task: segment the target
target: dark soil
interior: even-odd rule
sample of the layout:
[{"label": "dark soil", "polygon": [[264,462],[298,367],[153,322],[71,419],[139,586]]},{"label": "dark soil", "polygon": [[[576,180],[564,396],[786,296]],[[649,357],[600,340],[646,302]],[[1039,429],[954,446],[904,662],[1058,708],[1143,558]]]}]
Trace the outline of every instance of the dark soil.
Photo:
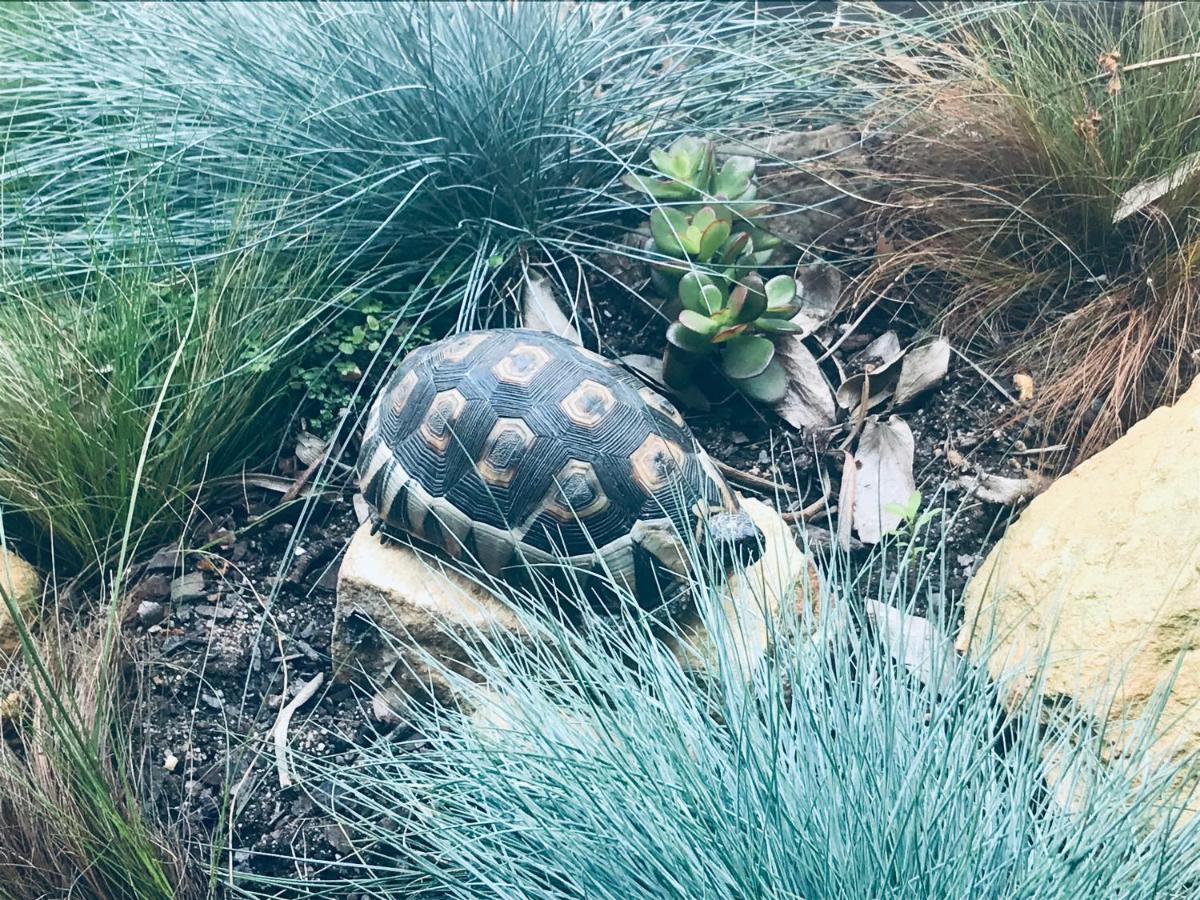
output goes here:
[{"label": "dark soil", "polygon": [[[155,556],[132,591],[126,616],[143,689],[138,705],[142,775],[149,800],[162,820],[186,837],[198,863],[214,862],[225,880],[232,873],[305,876],[323,861],[338,858],[338,837],[330,822],[316,814],[313,799],[298,788],[280,789],[271,734],[280,709],[308,681],[322,674],[326,682],[313,699],[293,715],[287,743],[297,751],[351,763],[355,747],[375,737],[375,723],[354,688],[330,684],[329,652],[337,565],[358,521],[345,499],[317,505],[313,518],[300,530],[295,519],[302,503],[278,513],[279,495],[263,494],[249,502],[232,503],[217,516],[217,527],[195,537],[193,545],[218,542],[206,552],[177,553],[172,547]],[[166,618],[151,626],[156,610],[145,603],[161,604]]]}]

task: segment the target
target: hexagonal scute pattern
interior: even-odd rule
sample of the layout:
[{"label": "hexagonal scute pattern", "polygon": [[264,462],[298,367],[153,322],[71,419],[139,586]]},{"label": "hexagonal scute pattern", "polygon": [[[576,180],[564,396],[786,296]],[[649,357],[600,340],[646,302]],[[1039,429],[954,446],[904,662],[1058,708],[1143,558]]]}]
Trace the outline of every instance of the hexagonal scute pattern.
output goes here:
[{"label": "hexagonal scute pattern", "polygon": [[395,371],[374,405],[364,437],[360,472],[364,495],[393,529],[417,535],[455,555],[478,556],[489,571],[508,560],[507,541],[536,553],[581,557],[628,536],[637,521],[667,520],[690,533],[696,508],[733,495],[710,464],[704,464],[694,438],[673,406],[618,366],[555,335],[522,329],[503,329],[458,335],[410,354]]},{"label": "hexagonal scute pattern", "polygon": [[572,424],[591,429],[599,425],[616,404],[616,399],[612,389],[592,379],[585,379],[561,401],[560,406]]}]

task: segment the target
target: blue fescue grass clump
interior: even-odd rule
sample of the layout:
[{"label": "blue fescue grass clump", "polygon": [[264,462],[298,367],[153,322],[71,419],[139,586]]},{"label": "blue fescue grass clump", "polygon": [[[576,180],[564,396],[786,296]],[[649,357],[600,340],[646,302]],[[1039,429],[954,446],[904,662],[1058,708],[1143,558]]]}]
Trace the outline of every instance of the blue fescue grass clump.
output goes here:
[{"label": "blue fescue grass clump", "polygon": [[685,133],[732,137],[828,122],[865,93],[838,81],[847,47],[823,39],[827,24],[811,16],[761,16],[744,4],[389,3],[32,5],[11,9],[9,27],[0,31],[0,109],[5,163],[0,170],[0,253],[32,271],[72,264],[85,270],[97,252],[119,252],[138,240],[128,208],[162,208],[171,220],[174,245],[190,262],[223,251],[231,221],[256,240],[264,234],[300,249],[316,237],[336,244],[336,258],[346,272],[373,271],[375,286],[419,283],[447,303],[482,298],[508,264],[530,257],[564,263],[621,246],[605,232],[636,199],[619,186],[619,176],[654,147]]},{"label": "blue fescue grass clump", "polygon": [[860,898],[864,897],[1151,898],[1194,896],[1200,881],[1200,823],[1180,818],[1179,807],[1195,788],[1194,760],[1160,761],[1151,752],[1148,730],[1116,752],[1081,712],[1063,713],[1051,728],[1039,713],[1053,701],[1036,683],[1024,691],[1023,714],[1007,714],[996,699],[1008,688],[957,657],[949,643],[885,642],[861,613],[868,583],[891,584],[889,602],[900,605],[936,594],[935,567],[912,579],[917,553],[876,581],[840,565],[827,572],[823,622],[810,636],[811,622],[785,621],[773,635],[774,652],[748,676],[742,645],[705,601],[717,659],[703,680],[688,676],[658,637],[635,625],[591,620],[584,635],[525,618],[553,649],[538,654],[483,637],[468,653],[483,686],[460,685],[478,714],[415,707],[407,713],[421,737],[409,744],[389,738],[358,748],[353,761],[308,760],[303,767],[319,806],[339,824],[354,847],[342,865],[292,859],[302,878],[248,878],[240,884],[246,896],[358,896],[374,898]]}]

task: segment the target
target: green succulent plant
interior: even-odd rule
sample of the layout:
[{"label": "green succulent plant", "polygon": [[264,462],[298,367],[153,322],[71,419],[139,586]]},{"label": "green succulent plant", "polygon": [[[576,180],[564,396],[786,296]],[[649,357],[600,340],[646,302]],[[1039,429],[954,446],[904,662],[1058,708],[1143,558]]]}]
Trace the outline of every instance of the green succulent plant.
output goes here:
[{"label": "green succulent plant", "polygon": [[764,283],[756,270],[767,262],[781,241],[754,221],[768,209],[756,201],[755,161],[748,157],[731,156],[717,169],[713,142],[683,136],[666,149],[651,150],[651,161],[661,178],[626,175],[624,183],[670,205],[658,205],[650,215],[646,249],[656,257],[651,273],[654,285],[664,296],[679,300],[678,318],[667,330],[668,346],[664,355],[664,378],[670,386],[681,389],[691,386],[697,365],[715,355],[720,370],[735,387],[751,399],[769,404],[781,399],[786,389],[786,376],[769,335],[800,331],[790,320],[798,310],[796,280],[781,274]]}]

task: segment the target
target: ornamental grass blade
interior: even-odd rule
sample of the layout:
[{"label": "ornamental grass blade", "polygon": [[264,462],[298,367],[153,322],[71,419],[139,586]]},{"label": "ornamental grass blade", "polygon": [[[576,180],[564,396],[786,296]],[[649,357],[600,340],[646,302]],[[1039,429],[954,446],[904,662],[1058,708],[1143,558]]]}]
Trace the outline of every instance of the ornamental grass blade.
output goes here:
[{"label": "ornamental grass blade", "polygon": [[799,335],[782,335],[776,339],[775,359],[780,361],[787,376],[787,391],[775,407],[777,414],[795,428],[820,429],[831,427],[836,422],[837,416],[833,392],[814,356]]},{"label": "ornamental grass blade", "polygon": [[900,417],[892,415],[885,423],[873,416],[865,422],[857,450],[857,468],[854,513],[854,526],[860,540],[868,544],[878,543],[884,535],[894,531],[904,519],[903,508],[915,490],[913,467],[915,446],[912,431]]},{"label": "ornamental grass blade", "polygon": [[894,395],[896,404],[901,405],[911,400],[940,383],[947,373],[951,351],[951,347],[948,341],[939,338],[931,343],[909,350],[903,359]]},{"label": "ornamental grass blade", "polygon": [[578,345],[582,345],[580,334],[558,305],[548,282],[544,277],[527,272],[525,278],[525,287],[522,319],[525,327],[555,334]]}]

